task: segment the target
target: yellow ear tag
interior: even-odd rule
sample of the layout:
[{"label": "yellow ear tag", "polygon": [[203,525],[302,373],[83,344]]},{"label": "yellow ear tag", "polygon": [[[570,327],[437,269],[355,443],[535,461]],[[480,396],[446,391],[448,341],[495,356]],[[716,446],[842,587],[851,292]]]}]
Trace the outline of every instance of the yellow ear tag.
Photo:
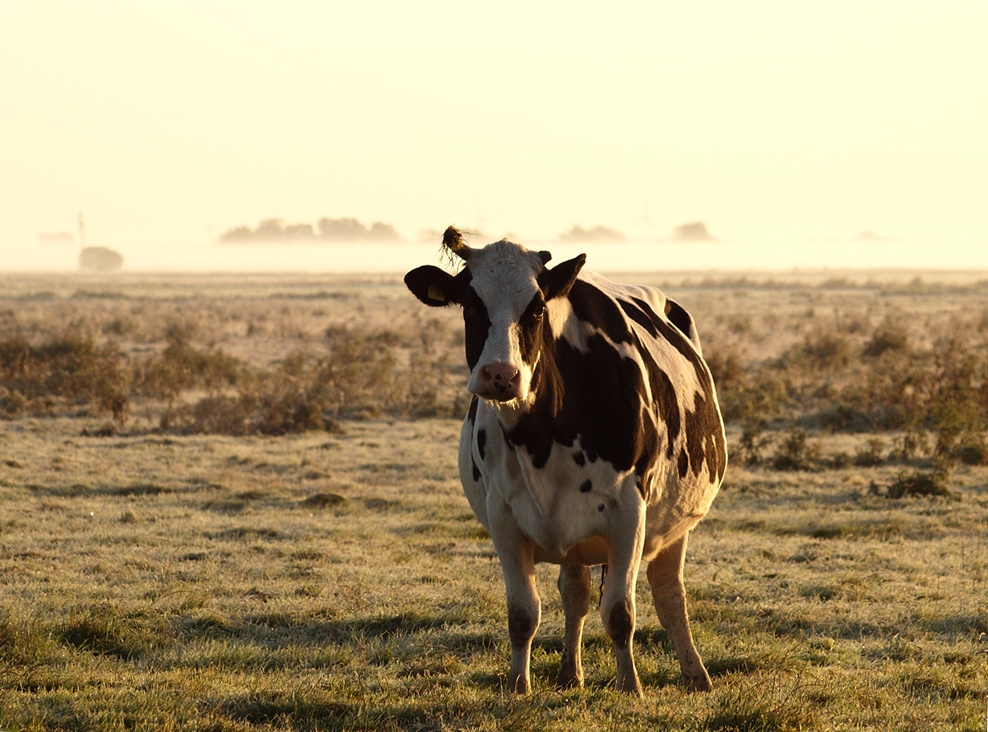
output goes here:
[{"label": "yellow ear tag", "polygon": [[446,302],[446,296],[439,287],[434,285],[429,287],[427,294],[429,299],[444,303]]}]

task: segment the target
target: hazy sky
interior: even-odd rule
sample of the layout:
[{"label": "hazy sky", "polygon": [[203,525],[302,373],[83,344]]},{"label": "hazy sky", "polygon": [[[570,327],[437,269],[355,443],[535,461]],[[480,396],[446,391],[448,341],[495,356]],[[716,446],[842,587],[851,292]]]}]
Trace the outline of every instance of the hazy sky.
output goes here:
[{"label": "hazy sky", "polygon": [[749,248],[826,247],[831,240],[850,241],[865,229],[909,247],[988,250],[988,7],[984,0],[830,0],[824,4],[763,0],[556,2],[217,0],[0,0],[0,269],[27,252],[46,254],[38,234],[77,231],[77,213],[85,212],[87,239],[131,255],[206,242],[228,228],[273,217],[312,223],[322,216],[389,222],[408,240],[451,223],[533,242],[551,240],[574,225],[614,227],[632,237],[668,237],[676,225],[702,219],[714,235]]}]

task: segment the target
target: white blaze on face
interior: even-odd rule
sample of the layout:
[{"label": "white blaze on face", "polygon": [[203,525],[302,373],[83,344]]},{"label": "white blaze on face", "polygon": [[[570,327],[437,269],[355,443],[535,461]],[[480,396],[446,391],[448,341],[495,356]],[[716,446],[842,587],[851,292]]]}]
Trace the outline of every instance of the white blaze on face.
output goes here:
[{"label": "white blaze on face", "polygon": [[538,291],[537,276],[545,268],[537,253],[528,251],[513,243],[503,240],[473,252],[467,264],[472,276],[471,286],[486,306],[490,327],[481,355],[468,380],[467,389],[474,393],[478,393],[484,367],[503,363],[515,367],[519,373],[518,401],[525,402],[529,397],[535,363],[525,363],[521,352],[519,320]]}]

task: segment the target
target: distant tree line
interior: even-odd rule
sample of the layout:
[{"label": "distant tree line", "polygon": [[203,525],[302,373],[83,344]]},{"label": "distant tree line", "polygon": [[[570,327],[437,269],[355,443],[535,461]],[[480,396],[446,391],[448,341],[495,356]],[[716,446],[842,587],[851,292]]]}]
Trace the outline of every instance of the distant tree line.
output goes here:
[{"label": "distant tree line", "polygon": [[[368,226],[354,218],[333,219],[324,217],[318,220],[315,226],[307,223],[289,223],[279,218],[264,219],[255,227],[243,225],[229,229],[219,236],[219,241],[226,243],[275,242],[340,242],[349,243],[372,242],[399,242],[402,238],[390,224],[375,222]],[[627,237],[618,230],[600,225],[585,228],[575,224],[570,230],[558,235],[558,241],[568,243],[618,243],[627,241]],[[679,225],[673,231],[671,240],[687,242],[718,241],[716,237],[712,236],[704,223],[699,221]],[[422,233],[418,240],[430,241],[440,239],[441,235],[437,230]]]},{"label": "distant tree line", "polygon": [[324,217],[318,220],[315,227],[306,223],[291,224],[276,218],[261,221],[256,228],[240,226],[227,230],[220,235],[219,241],[226,243],[261,242],[396,242],[402,239],[390,224],[375,222],[368,226],[353,218],[332,219]]},{"label": "distant tree line", "polygon": [[622,242],[626,240],[624,235],[616,230],[600,225],[585,229],[578,225],[574,225],[568,232],[560,234],[558,238],[561,242],[575,243]]},{"label": "distant tree line", "polygon": [[[587,228],[575,225],[568,231],[557,236],[559,241],[569,243],[618,243],[626,241],[626,238],[620,231],[600,225]],[[705,222],[699,222],[686,223],[674,228],[671,239],[675,241],[685,242],[716,241],[718,240],[708,232]]]}]

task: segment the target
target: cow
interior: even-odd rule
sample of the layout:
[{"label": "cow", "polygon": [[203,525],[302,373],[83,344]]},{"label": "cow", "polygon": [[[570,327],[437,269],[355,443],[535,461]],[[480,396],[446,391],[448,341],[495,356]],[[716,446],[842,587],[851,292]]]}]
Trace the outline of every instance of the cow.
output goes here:
[{"label": "cow", "polygon": [[519,695],[530,692],[530,655],[541,612],[534,565],[545,562],[561,565],[557,584],[565,616],[564,648],[556,683],[559,688],[583,686],[582,634],[591,599],[590,566],[605,565],[599,607],[603,626],[611,639],[617,663],[616,689],[642,695],[634,660],[635,590],[641,562],[645,562],[657,615],[675,649],[688,690],[709,691],[711,681],[692,640],[682,575],[689,531],[707,514],[724,476],[727,462],[725,432],[711,373],[703,359],[694,321],[685,309],[655,288],[616,284],[583,270],[586,254],[548,268],[549,252],[531,251],[506,239],[478,248],[469,247],[458,230],[450,226],[442,236],[445,251],[464,260],[465,266],[455,275],[431,264],[408,271],[403,281],[425,306],[460,305],[463,314],[470,403],[461,431],[458,464],[463,490],[475,515],[490,533],[501,566],[506,590],[508,631],[511,647],[508,686]]}]

